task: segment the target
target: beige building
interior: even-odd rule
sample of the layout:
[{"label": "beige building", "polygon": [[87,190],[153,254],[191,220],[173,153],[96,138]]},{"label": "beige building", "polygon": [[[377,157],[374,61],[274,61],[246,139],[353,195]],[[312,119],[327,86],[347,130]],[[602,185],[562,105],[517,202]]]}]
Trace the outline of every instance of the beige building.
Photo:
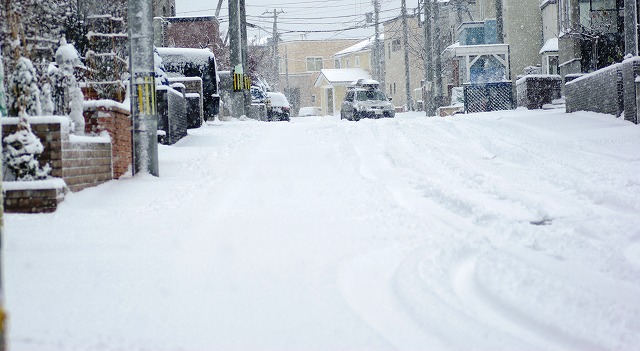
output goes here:
[{"label": "beige building", "polygon": [[292,106],[292,113],[296,115],[300,107],[311,106],[320,106],[322,89],[315,87],[315,83],[322,69],[336,69],[334,57],[335,53],[353,45],[359,41],[355,39],[344,39],[340,40],[299,40],[279,43],[278,52],[280,57],[279,72],[280,89],[284,92]]},{"label": "beige building", "polygon": [[373,37],[357,43],[334,54],[334,64],[335,68],[360,68],[372,73],[372,47],[373,47],[375,38]]},{"label": "beige building", "polygon": [[[402,18],[398,17],[384,23],[384,36],[385,74],[385,91],[388,96],[392,98],[393,104],[397,107],[407,107],[406,80],[404,55],[405,49],[403,42],[403,29]],[[409,58],[410,86],[411,99],[414,105],[416,101],[421,100],[421,84],[424,79],[423,40],[423,30],[419,23],[419,16],[408,16],[407,21],[409,34],[408,47]]]},{"label": "beige building", "polygon": [[558,36],[559,32],[558,11],[558,5],[557,1],[549,0],[541,0],[540,8],[542,19],[542,33],[544,45],[542,47],[540,51],[541,59],[541,70],[543,74],[559,74],[559,49]]},{"label": "beige building", "polygon": [[[523,74],[526,67],[539,65],[540,50],[544,43],[542,40],[542,14],[540,10],[541,0],[503,0],[503,27],[504,43],[509,45],[510,55],[510,63],[511,79],[515,80],[517,76]],[[496,19],[495,0],[477,0],[477,10],[480,20],[491,19]]]}]

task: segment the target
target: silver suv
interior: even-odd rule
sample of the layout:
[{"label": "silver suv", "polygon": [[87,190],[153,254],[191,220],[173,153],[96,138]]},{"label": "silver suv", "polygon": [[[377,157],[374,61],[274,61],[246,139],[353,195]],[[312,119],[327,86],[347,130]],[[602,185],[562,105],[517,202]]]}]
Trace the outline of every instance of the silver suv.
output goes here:
[{"label": "silver suv", "polygon": [[377,81],[369,80],[367,81],[358,81],[352,86],[348,88],[343,102],[341,108],[341,119],[353,120],[357,121],[363,118],[378,118],[387,117],[391,118],[395,117],[395,107],[386,96],[378,87],[379,83]]}]

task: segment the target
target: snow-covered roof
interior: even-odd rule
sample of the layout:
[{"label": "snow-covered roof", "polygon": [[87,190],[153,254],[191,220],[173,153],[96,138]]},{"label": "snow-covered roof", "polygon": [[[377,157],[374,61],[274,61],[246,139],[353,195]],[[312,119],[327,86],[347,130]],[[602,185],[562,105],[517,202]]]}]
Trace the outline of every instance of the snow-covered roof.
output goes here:
[{"label": "snow-covered roof", "polygon": [[208,49],[182,48],[172,48],[158,47],[157,50],[162,59],[163,63],[171,65],[179,64],[183,64],[187,62],[191,62],[199,66],[203,66],[207,65],[210,59],[215,59],[214,54]]},{"label": "snow-covered roof", "polygon": [[547,40],[543,47],[541,49],[539,53],[539,54],[543,54],[547,52],[558,52],[559,50],[558,38],[552,38],[548,40]]},{"label": "snow-covered roof", "polygon": [[356,81],[360,79],[371,79],[371,74],[363,69],[361,68],[345,68],[343,69],[322,69],[320,74],[315,82],[315,86],[320,86],[322,77],[327,80],[330,84],[345,85],[349,85]]},{"label": "snow-covered roof", "polygon": [[[370,50],[371,48],[374,44],[375,40],[375,36],[372,36],[372,37],[357,43],[345,49],[340,51],[335,54],[336,57],[342,56],[357,52],[366,50]],[[379,37],[380,40],[384,40],[384,35],[380,33]]]}]

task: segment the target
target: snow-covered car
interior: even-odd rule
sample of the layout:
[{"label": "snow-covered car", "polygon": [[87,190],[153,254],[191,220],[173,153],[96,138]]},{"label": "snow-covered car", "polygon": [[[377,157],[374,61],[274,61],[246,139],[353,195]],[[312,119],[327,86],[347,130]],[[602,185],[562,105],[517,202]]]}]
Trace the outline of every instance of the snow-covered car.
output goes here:
[{"label": "snow-covered car", "polygon": [[261,88],[257,86],[252,86],[251,85],[250,90],[252,101],[252,103],[266,103],[267,96],[265,91]]},{"label": "snow-covered car", "polygon": [[268,101],[267,106],[267,121],[279,120],[290,121],[290,105],[287,99],[284,94],[277,92],[267,92]]},{"label": "snow-covered car", "polygon": [[353,86],[348,89],[346,93],[345,98],[341,106],[341,119],[353,120],[357,121],[363,118],[380,118],[387,117],[391,118],[395,117],[395,107],[386,96],[378,87],[377,81],[359,81]]},{"label": "snow-covered car", "polygon": [[301,107],[298,113],[298,117],[317,116],[321,116],[322,112],[320,107]]}]

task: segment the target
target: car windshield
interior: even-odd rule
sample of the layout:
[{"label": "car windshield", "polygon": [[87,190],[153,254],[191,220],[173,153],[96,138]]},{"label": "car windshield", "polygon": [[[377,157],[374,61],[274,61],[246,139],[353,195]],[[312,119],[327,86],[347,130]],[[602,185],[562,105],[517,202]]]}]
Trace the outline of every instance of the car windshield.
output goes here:
[{"label": "car windshield", "polygon": [[371,100],[376,101],[386,101],[387,99],[385,95],[382,91],[378,90],[368,90],[366,91],[358,91],[356,94],[356,100],[361,101],[367,101]]}]

